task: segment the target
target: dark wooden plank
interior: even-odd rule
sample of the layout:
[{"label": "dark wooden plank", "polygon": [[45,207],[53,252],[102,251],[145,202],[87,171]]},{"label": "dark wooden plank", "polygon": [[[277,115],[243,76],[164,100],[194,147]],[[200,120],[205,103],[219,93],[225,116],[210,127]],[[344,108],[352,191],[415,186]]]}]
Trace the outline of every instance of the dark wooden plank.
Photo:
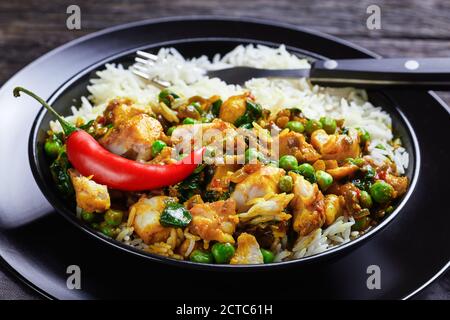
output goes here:
[{"label": "dark wooden plank", "polygon": [[[365,0],[361,1],[311,0],[296,1],[286,0],[266,0],[252,1],[230,0],[226,1],[216,0],[138,0],[131,1],[101,0],[94,1],[79,0],[75,2],[80,6],[84,20],[83,27],[88,31],[96,30],[111,25],[148,18],[175,15],[209,14],[239,16],[254,16],[275,19],[306,26],[329,33],[344,36],[360,36],[382,38],[393,37],[449,39],[450,21],[449,17],[450,7],[450,1],[424,1],[420,0],[398,1],[381,0],[377,1]],[[6,33],[16,33],[22,25],[26,27],[31,21],[36,31],[44,29],[59,29],[63,32],[66,15],[65,11],[67,6],[74,2],[69,0],[49,1],[23,0],[25,1],[0,1],[0,25]],[[368,30],[366,26],[366,20],[368,16],[366,12],[367,7],[375,3],[381,8],[381,30]]]}]

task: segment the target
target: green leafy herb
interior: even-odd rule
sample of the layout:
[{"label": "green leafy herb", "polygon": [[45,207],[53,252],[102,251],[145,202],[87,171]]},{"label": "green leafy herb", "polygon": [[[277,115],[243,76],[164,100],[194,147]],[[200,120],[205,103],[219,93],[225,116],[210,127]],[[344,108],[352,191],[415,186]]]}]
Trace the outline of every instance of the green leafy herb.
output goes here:
[{"label": "green leafy herb", "polygon": [[262,106],[257,103],[252,102],[247,100],[246,103],[246,112],[235,121],[235,126],[240,127],[246,124],[250,124],[254,121],[258,120],[262,115]]},{"label": "green leafy herb", "polygon": [[215,117],[218,117],[220,112],[220,108],[222,104],[223,103],[221,99],[219,99],[212,103],[211,112]]},{"label": "green leafy herb", "polygon": [[180,97],[176,94],[172,92],[167,89],[165,89],[161,91],[158,97],[160,103],[161,102],[162,102],[168,106],[171,107],[172,103],[174,100],[179,98]]},{"label": "green leafy herb", "polygon": [[44,147],[46,155],[52,159],[56,159],[59,155],[64,149],[63,150],[62,134],[52,134],[46,141]]},{"label": "green leafy herb", "polygon": [[57,158],[53,162],[50,166],[50,170],[55,183],[58,190],[63,196],[68,197],[73,196],[74,192],[73,186],[69,175],[67,171],[70,166],[67,156],[66,152],[61,152]]},{"label": "green leafy herb", "polygon": [[194,173],[189,176],[189,177],[178,184],[177,189],[179,193],[179,197],[181,201],[186,201],[191,197],[194,195],[199,193],[201,189],[202,183],[202,172],[197,172],[199,173]]},{"label": "green leafy herb", "polygon": [[178,203],[172,202],[167,203],[160,217],[160,224],[165,227],[173,227],[182,228],[187,226],[191,221],[192,217],[189,211],[182,205]]},{"label": "green leafy herb", "polygon": [[213,190],[209,190],[205,192],[203,197],[206,202],[214,202],[228,199],[230,196],[230,192],[226,191],[219,191]]},{"label": "green leafy herb", "polygon": [[202,111],[201,104],[199,102],[195,101],[196,102],[193,102],[189,105],[192,105],[200,115],[203,114],[203,109]]}]

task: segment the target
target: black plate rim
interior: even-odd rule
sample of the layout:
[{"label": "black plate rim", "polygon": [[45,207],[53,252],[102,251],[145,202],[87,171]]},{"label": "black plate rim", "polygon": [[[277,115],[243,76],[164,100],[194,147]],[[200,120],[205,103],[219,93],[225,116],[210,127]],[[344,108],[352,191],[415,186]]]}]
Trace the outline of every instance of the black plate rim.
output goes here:
[{"label": "black plate rim", "polygon": [[[173,17],[154,19],[149,19],[125,24],[112,27],[78,38],[50,51],[27,65],[20,70],[7,81],[0,89],[1,89],[27,71],[33,66],[39,63],[40,61],[48,58],[62,50],[75,45],[88,39],[96,37],[106,33],[132,26],[141,24],[168,21],[172,21],[184,18],[189,19],[193,16],[186,17],[180,16],[182,17]],[[292,29],[299,29],[307,31],[314,35],[318,35],[331,40],[339,42],[368,54],[372,54],[377,57],[382,57],[380,56],[345,40],[339,39],[333,36],[327,35],[317,31],[293,25],[280,22],[267,21],[267,20],[249,17],[247,20],[265,24],[267,25],[286,26]],[[15,275],[26,285],[30,287],[38,293],[48,298],[49,296],[44,294],[30,282],[21,274],[17,271],[2,257],[0,257],[2,261],[8,268]],[[405,296],[403,299],[410,298],[422,290],[434,280],[443,274],[450,266],[447,263],[442,269],[415,291],[410,294]],[[435,102],[442,107],[450,114],[450,107],[439,97],[433,91],[429,91],[428,94]],[[203,16],[196,16],[199,18],[217,19],[234,21],[239,19],[233,17]]]}]

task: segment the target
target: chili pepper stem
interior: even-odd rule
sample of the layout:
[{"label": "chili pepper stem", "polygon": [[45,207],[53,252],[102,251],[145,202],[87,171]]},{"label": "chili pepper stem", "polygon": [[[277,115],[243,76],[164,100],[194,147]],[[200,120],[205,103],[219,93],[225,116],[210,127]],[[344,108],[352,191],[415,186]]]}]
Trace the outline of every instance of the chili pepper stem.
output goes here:
[{"label": "chili pepper stem", "polygon": [[18,97],[20,96],[20,92],[23,92],[36,100],[55,116],[59,122],[60,123],[65,135],[67,136],[74,132],[74,131],[78,130],[75,126],[66,120],[60,115],[48,104],[40,97],[38,96],[34,93],[22,87],[16,87],[13,91],[14,97]]}]

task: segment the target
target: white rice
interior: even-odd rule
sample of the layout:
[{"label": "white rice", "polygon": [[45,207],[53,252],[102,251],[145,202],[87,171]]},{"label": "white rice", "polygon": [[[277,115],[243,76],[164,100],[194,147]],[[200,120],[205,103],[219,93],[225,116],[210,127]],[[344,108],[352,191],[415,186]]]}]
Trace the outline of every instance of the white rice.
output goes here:
[{"label": "white rice", "polygon": [[[151,75],[172,82],[171,90],[183,97],[198,95],[205,97],[220,95],[223,101],[230,96],[250,90],[260,104],[274,113],[283,108],[298,107],[308,118],[317,119],[323,116],[327,116],[338,119],[345,119],[344,125],[348,127],[363,128],[369,132],[372,138],[369,148],[370,156],[378,165],[389,159],[395,163],[399,174],[403,174],[409,163],[408,153],[401,147],[394,148],[388,143],[393,139],[391,119],[388,113],[368,102],[365,91],[351,88],[336,89],[313,86],[305,79],[286,80],[282,79],[255,79],[248,81],[242,86],[228,84],[217,78],[210,79],[204,75],[206,70],[219,69],[234,66],[251,66],[259,68],[302,68],[309,67],[307,60],[299,58],[289,53],[283,45],[278,48],[270,48],[265,46],[241,45],[222,57],[217,54],[211,61],[205,56],[189,60],[185,59],[179,52],[172,48],[163,48],[158,53],[158,62],[149,70]],[[141,79],[120,65],[107,64],[104,70],[97,72],[97,78],[91,79],[88,88],[90,93],[89,100],[82,96],[80,108],[72,107],[72,115],[65,118],[73,122],[81,119],[86,122],[102,114],[109,100],[118,97],[128,97],[134,99],[136,103],[143,106],[157,102],[160,89]],[[349,241],[358,236],[358,232],[350,232],[355,220],[341,217],[325,230],[318,229],[306,237],[300,237],[296,243],[292,252],[283,249],[280,243],[276,257],[276,261],[303,257],[322,252],[329,248]],[[128,228],[119,234],[118,239],[133,246],[141,248],[148,247],[139,239],[131,239],[132,230]],[[61,129],[57,122],[51,122],[51,127],[55,132]]]}]

